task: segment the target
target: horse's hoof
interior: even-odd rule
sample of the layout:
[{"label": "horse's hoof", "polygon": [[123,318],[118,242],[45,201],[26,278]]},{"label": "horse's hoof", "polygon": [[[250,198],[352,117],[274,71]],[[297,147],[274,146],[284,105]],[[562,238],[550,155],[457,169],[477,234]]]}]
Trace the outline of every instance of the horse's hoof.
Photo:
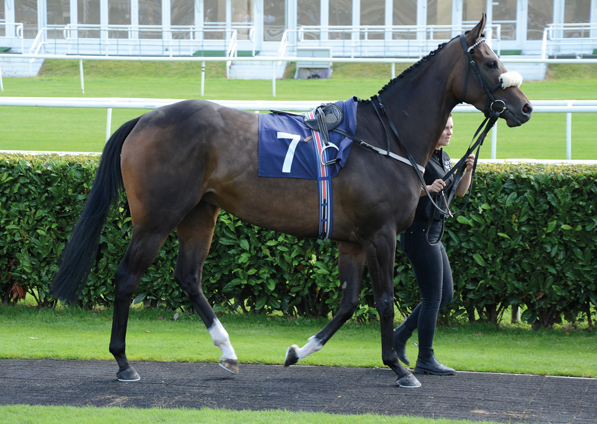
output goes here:
[{"label": "horse's hoof", "polygon": [[239,365],[238,360],[234,359],[220,359],[220,361],[219,365],[227,371],[235,374],[239,372]]},{"label": "horse's hoof", "polygon": [[396,380],[396,384],[400,387],[407,388],[414,388],[421,387],[421,384],[415,376],[411,374],[407,374],[407,375],[403,377]]},{"label": "horse's hoof", "polygon": [[297,352],[299,348],[297,345],[293,345],[287,349],[284,365],[284,367],[288,367],[297,363],[300,359]]},{"label": "horse's hoof", "polygon": [[140,377],[136,371],[133,367],[129,366],[128,368],[124,369],[118,371],[117,376],[118,381],[125,382],[130,382],[139,381]]}]

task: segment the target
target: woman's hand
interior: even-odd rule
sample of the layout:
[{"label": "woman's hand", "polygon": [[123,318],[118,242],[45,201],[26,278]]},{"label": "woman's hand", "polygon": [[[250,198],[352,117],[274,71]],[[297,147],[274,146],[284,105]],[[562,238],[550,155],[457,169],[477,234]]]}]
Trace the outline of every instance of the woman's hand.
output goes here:
[{"label": "woman's hand", "polygon": [[475,155],[474,153],[471,153],[467,158],[465,162],[466,167],[466,171],[472,171],[473,167],[474,167]]},{"label": "woman's hand", "polygon": [[471,153],[467,158],[465,162],[466,167],[463,175],[455,191],[455,194],[460,197],[464,196],[470,186],[472,179],[472,172],[474,165],[475,159],[475,155]]},{"label": "woman's hand", "polygon": [[446,185],[445,181],[441,179],[436,179],[432,184],[427,186],[429,192],[434,193],[438,193],[443,190]]}]

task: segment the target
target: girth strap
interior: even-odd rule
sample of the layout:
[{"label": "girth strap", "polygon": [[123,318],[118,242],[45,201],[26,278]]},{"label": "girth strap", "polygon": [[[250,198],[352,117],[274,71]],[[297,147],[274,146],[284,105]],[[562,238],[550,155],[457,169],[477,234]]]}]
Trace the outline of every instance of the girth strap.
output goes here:
[{"label": "girth strap", "polygon": [[[323,132],[312,130],[313,144],[316,156],[318,160],[317,168],[318,172],[318,181],[319,203],[318,211],[319,213],[319,222],[318,237],[324,239],[331,239],[333,219],[333,203],[331,177],[328,169],[329,158],[322,137]],[[316,118],[314,112],[310,112],[304,115],[310,119]]]}]

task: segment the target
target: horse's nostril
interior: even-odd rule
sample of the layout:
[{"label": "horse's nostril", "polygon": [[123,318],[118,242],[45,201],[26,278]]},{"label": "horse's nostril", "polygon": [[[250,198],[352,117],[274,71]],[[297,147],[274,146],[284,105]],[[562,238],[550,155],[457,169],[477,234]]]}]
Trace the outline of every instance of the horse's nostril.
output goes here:
[{"label": "horse's nostril", "polygon": [[529,114],[531,113],[533,109],[531,105],[527,103],[523,106],[522,110],[525,114]]}]

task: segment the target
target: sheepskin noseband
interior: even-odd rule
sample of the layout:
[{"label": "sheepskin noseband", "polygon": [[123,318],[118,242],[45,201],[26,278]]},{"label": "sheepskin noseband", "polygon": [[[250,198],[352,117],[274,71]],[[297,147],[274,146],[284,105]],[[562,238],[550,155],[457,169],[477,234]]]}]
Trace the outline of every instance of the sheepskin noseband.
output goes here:
[{"label": "sheepskin noseband", "polygon": [[507,72],[500,75],[499,79],[502,83],[502,88],[505,89],[509,87],[520,87],[523,80],[523,78],[521,74],[515,71],[510,71],[512,72]]}]

